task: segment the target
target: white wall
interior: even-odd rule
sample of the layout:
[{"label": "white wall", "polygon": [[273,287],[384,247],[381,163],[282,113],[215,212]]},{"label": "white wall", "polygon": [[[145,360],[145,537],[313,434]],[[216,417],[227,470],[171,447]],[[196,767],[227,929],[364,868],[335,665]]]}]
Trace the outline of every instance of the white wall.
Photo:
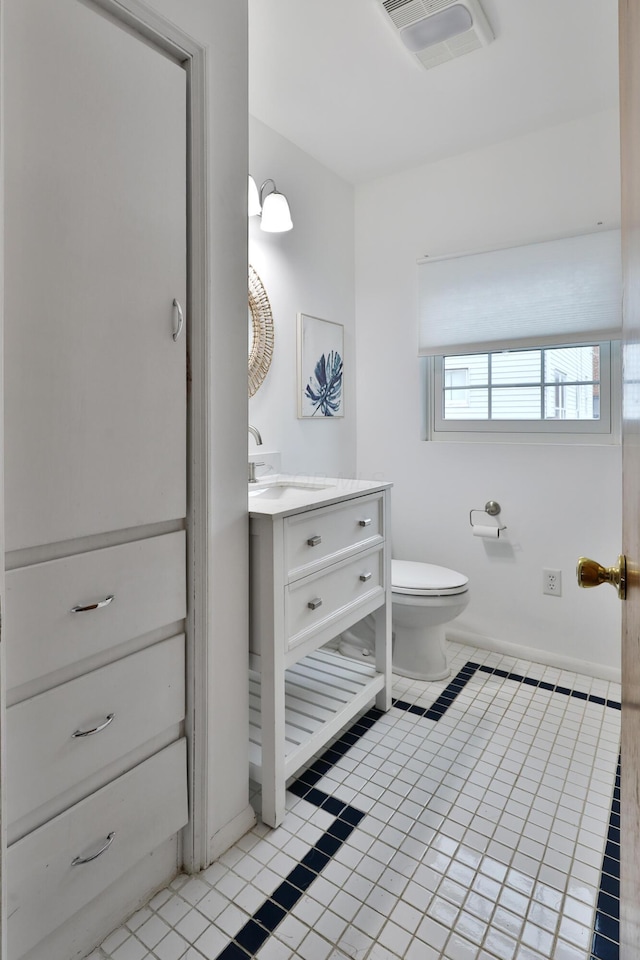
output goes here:
[{"label": "white wall", "polygon": [[[260,230],[258,218],[249,220],[250,260],[267,290],[274,318],[275,340],[273,361],[266,379],[250,402],[249,421],[260,430],[264,445],[258,452],[251,438],[249,454],[280,451],[283,472],[353,477],[356,465],[355,415],[354,202],[353,187],[256,119],[250,118],[249,152],[250,171],[258,185],[271,177],[290,202],[294,229],[285,234],[269,234]],[[298,311],[345,325],[344,419],[297,419],[296,370],[296,331]]]},{"label": "white wall", "polygon": [[[421,438],[422,399],[417,351],[416,294],[418,257],[482,249],[588,230],[601,221],[612,227],[620,223],[618,114],[608,112],[363,185],[356,188],[356,248],[358,473],[394,480],[393,505],[394,556],[434,561],[465,572],[471,579],[472,602],[451,629],[475,634],[503,645],[534,648],[541,659],[571,658],[594,672],[620,669],[620,602],[609,587],[588,591],[578,589],[574,573],[576,557],[587,554],[606,564],[615,562],[621,543],[621,458],[619,446],[424,442]],[[483,506],[488,498],[500,501],[508,531],[505,543],[473,539],[469,525],[469,509]],[[562,570],[563,597],[542,596],[542,567]]]}]

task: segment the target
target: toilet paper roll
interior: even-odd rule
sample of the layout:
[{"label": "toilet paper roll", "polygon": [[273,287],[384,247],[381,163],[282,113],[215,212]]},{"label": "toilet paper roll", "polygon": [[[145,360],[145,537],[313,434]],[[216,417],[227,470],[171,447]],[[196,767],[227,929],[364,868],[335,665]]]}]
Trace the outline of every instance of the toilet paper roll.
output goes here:
[{"label": "toilet paper roll", "polygon": [[499,527],[495,525],[474,525],[472,527],[473,536],[476,537],[491,539],[496,539],[499,537],[500,531]]}]

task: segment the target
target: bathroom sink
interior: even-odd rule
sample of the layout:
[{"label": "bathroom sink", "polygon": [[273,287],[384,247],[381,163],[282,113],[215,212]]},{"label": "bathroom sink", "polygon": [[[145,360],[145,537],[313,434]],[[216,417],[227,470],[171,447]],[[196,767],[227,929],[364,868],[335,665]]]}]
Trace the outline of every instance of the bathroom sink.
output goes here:
[{"label": "bathroom sink", "polygon": [[251,499],[258,498],[262,499],[275,500],[300,492],[312,492],[324,490],[334,486],[334,484],[305,478],[277,478],[272,480],[259,481],[255,484],[249,484],[248,494]]}]

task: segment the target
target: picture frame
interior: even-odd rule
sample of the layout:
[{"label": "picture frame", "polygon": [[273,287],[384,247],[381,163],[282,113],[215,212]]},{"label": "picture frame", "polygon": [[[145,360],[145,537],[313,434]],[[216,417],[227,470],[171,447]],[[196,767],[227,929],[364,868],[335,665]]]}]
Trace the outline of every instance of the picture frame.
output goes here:
[{"label": "picture frame", "polygon": [[297,338],[297,386],[299,419],[338,419],[344,417],[344,391],[343,374],[344,352],[344,325],[302,313],[298,313]]}]

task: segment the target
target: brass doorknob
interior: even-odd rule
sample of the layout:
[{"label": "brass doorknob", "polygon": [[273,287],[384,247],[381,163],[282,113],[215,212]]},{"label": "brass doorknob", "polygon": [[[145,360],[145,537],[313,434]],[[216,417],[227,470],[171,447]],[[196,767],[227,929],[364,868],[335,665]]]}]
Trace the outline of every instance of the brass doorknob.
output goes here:
[{"label": "brass doorknob", "polygon": [[627,570],[626,556],[620,555],[616,566],[606,567],[591,559],[583,557],[578,560],[576,572],[579,587],[586,588],[598,586],[603,583],[609,583],[616,588],[619,598],[624,600],[626,596]]}]

